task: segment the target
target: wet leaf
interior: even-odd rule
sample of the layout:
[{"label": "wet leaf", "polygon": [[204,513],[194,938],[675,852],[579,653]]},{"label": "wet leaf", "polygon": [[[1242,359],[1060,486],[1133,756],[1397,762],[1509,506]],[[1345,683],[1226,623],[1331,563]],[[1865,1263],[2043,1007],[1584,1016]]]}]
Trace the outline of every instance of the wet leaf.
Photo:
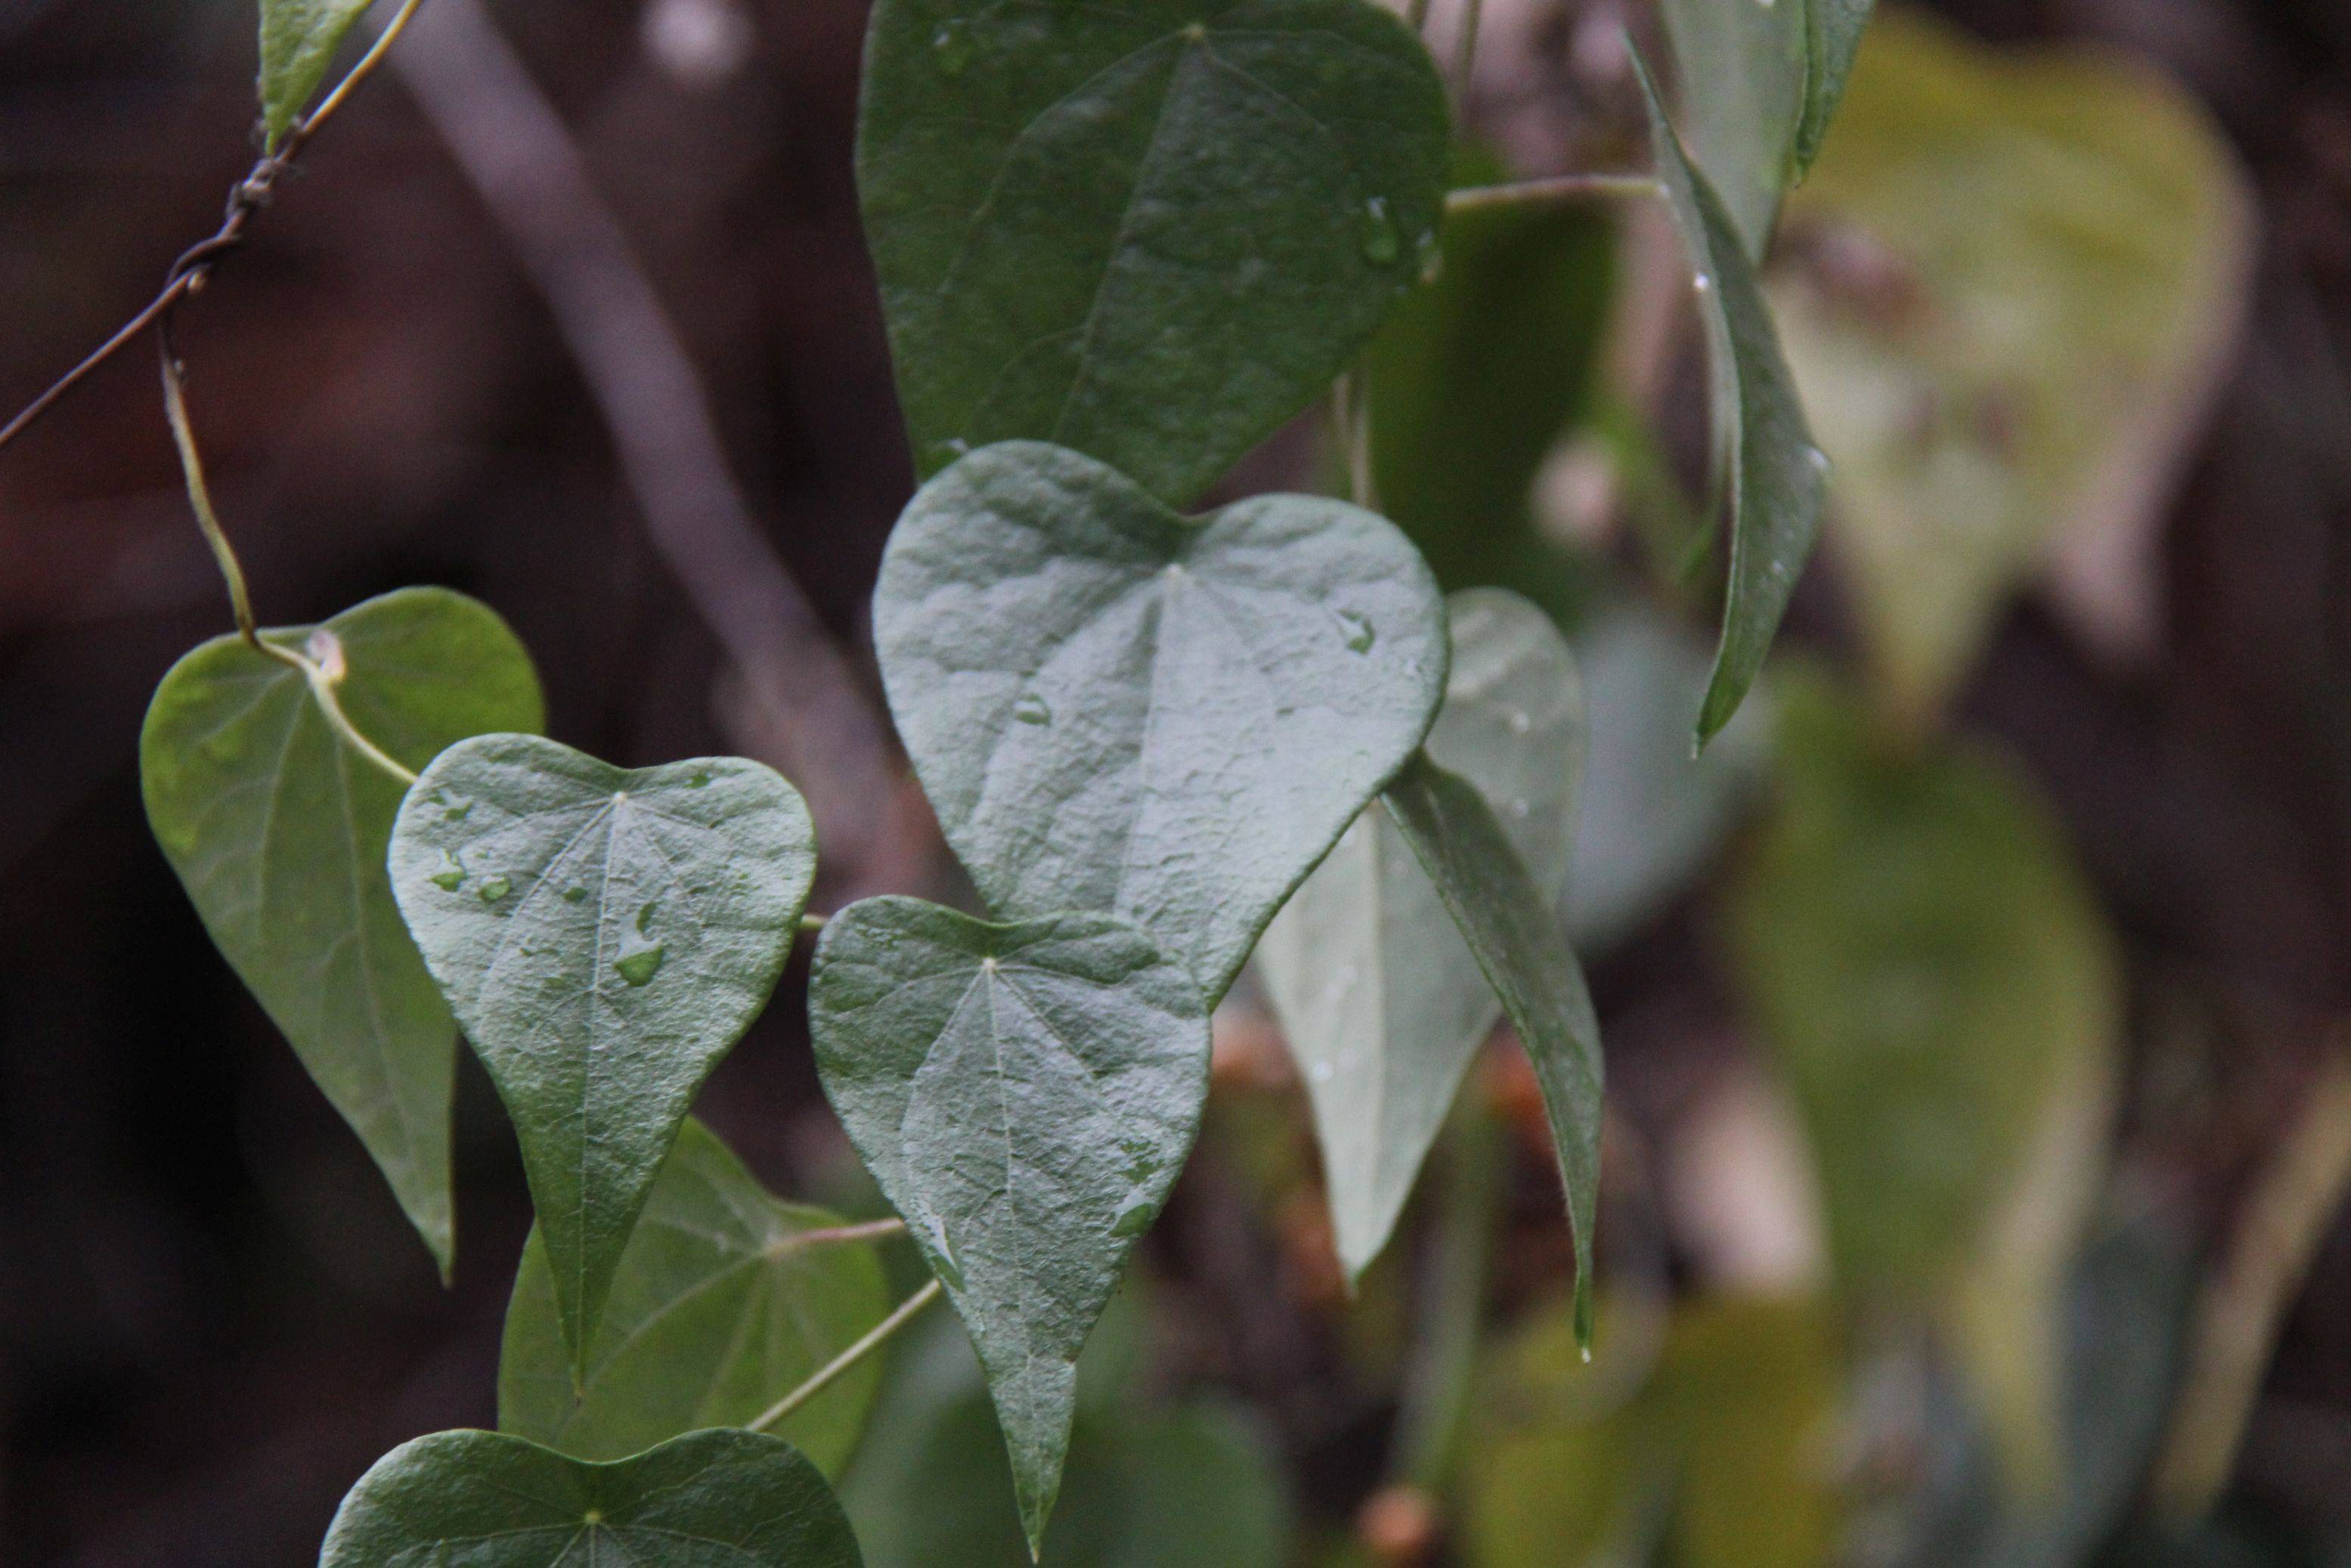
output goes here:
[{"label": "wet leaf", "polygon": [[705,1431],[680,1437],[636,1457],[608,1463],[579,1461],[518,1437],[478,1431],[450,1431],[411,1441],[381,1458],[345,1498],[324,1544],[319,1568],[406,1568],[464,1563],[466,1568],[560,1568],[603,1562],[660,1563],[669,1568],[859,1568],[862,1560],[848,1521],[815,1468],[788,1444],[775,1437],[739,1431]]},{"label": "wet leaf", "polygon": [[1826,461],[1813,443],[1764,299],[1733,225],[1704,176],[1689,163],[1645,68],[1642,72],[1658,174],[1690,263],[1708,347],[1713,438],[1730,485],[1730,550],[1721,644],[1696,727],[1700,743],[1716,736],[1737,710],[1761,668],[1797,580],[1817,539],[1823,505]]},{"label": "wet leaf", "polygon": [[[534,1232],[526,1248],[507,1315],[499,1370],[499,1428],[584,1459],[622,1458],[692,1430],[748,1424],[879,1322],[892,1306],[873,1242],[829,1239],[843,1222],[825,1211],[773,1198],[714,1133],[689,1119],[663,1167],[623,1254],[590,1346],[584,1382],[576,1386],[544,1241]],[[772,1429],[830,1475],[848,1462],[879,1381],[883,1361],[869,1356]]]},{"label": "wet leaf", "polygon": [[1207,1090],[1207,1011],[1190,974],[1139,928],[1107,915],[1070,915],[997,926],[911,898],[873,898],[851,905],[825,927],[810,979],[810,1023],[823,1088],[876,1182],[900,1214],[971,1334],[998,1410],[1031,1547],[1040,1541],[1057,1493],[1073,1412],[1077,1358],[1135,1243],[1158,1213],[1196,1133]]},{"label": "wet leaf", "polygon": [[[208,642],[178,662],[156,691],[141,738],[141,779],[151,826],[216,945],[286,1036],[310,1075],[360,1138],[446,1275],[455,1258],[448,1136],[456,1029],[403,925],[384,870],[384,853],[403,787],[350,749],[330,728],[300,673],[227,636]],[[406,767],[422,768],[447,745],[485,731],[537,729],[544,720],[538,683],[527,653],[495,612],[449,591],[419,587],[366,601],[323,624],[265,633],[277,643],[337,651],[346,673],[337,695],[359,729]]]},{"label": "wet leaf", "polygon": [[1442,601],[1419,556],[1390,523],[1359,508],[1319,497],[1268,495],[1186,520],[1103,465],[1061,448],[1017,442],[974,454],[919,492],[891,538],[875,598],[875,635],[893,716],[950,842],[998,914],[1029,917],[1078,909],[1114,912],[1144,925],[1194,971],[1211,1002],[1221,997],[1272,915],[1426,735],[1445,689],[1447,650]]},{"label": "wet leaf", "polygon": [[[1493,989],[1384,807],[1375,800],[1349,830],[1270,926],[1257,951],[1267,991],[1301,1069],[1314,1113],[1341,1260],[1353,1277],[1382,1249],[1472,1059],[1502,1014]],[[1547,900],[1556,901],[1564,885],[1582,767],[1585,719],[1581,685],[1566,643],[1541,610],[1506,591],[1481,589],[1447,600],[1454,648],[1447,699],[1426,744],[1430,755],[1476,786]]]},{"label": "wet leaf", "polygon": [[537,737],[486,736],[444,752],[413,789],[394,828],[389,862],[394,893],[428,966],[497,1087],[517,1130],[574,1369],[584,1374],[599,1316],[632,1228],[699,1085],[765,1005],[790,949],[815,872],[813,832],[799,792],[767,768],[740,758],[705,758],[632,772]]},{"label": "wet leaf", "polygon": [[1238,5],[1152,0],[1117,9],[1058,4],[983,7],[965,0],[883,0],[872,20],[861,123],[858,180],[919,473],[932,475],[962,452],[1013,437],[1050,440],[1112,464],[1167,503],[1187,503],[1253,444],[1328,388],[1420,271],[1442,208],[1448,120],[1440,83],[1421,44],[1395,16],[1356,0],[1249,0]]}]

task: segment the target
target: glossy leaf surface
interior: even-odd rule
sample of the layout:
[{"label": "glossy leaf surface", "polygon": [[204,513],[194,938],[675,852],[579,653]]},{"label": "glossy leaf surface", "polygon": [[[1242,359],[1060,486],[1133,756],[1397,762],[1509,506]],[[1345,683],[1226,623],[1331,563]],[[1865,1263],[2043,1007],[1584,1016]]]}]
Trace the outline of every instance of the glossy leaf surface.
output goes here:
[{"label": "glossy leaf surface", "polygon": [[1547,896],[1538,888],[1499,821],[1475,787],[1420,753],[1383,797],[1406,844],[1429,877],[1516,1029],[1536,1074],[1563,1179],[1575,1249],[1580,1322],[1588,1333],[1593,1291],[1593,1233],[1596,1217],[1603,1110],[1603,1066],[1597,1022],[1584,979]]},{"label": "glossy leaf surface", "polygon": [[[584,1459],[623,1458],[691,1430],[748,1424],[876,1324],[892,1307],[874,1242],[831,1239],[842,1222],[822,1210],[775,1199],[710,1130],[689,1119],[664,1166],[622,1257],[590,1351],[584,1382],[576,1389],[545,1245],[535,1232],[526,1248],[507,1315],[499,1371],[499,1428]],[[881,1375],[882,1358],[867,1357],[772,1429],[828,1474],[837,1473],[852,1453]]]},{"label": "glossy leaf surface", "polygon": [[[311,1076],[359,1135],[445,1274],[455,1256],[448,1134],[455,1048],[455,1026],[403,925],[384,870],[384,854],[403,788],[350,748],[329,727],[300,672],[228,636],[208,642],[178,662],[156,691],[141,738],[141,779],[151,827],[218,947],[285,1035]],[[448,591],[417,587],[369,601],[319,626],[267,632],[273,642],[341,659],[340,705],[361,731],[404,766],[421,768],[447,745],[485,731],[537,729],[544,720],[538,684],[527,653],[492,610]]]},{"label": "glossy leaf surface", "polygon": [[1134,919],[1192,968],[1211,1001],[1220,998],[1274,912],[1424,737],[1443,695],[1447,656],[1442,601],[1421,559],[1392,524],[1344,503],[1295,495],[1254,497],[1194,521],[1178,516],[1110,468],[1061,448],[1019,442],[973,454],[919,492],[889,542],[875,598],[875,634],[893,716],[948,839],[993,909],[1010,918],[1087,908]]},{"label": "glossy leaf surface", "polygon": [[417,781],[395,824],[389,861],[395,894],[428,965],[504,1099],[517,1131],[574,1366],[584,1373],[597,1319],[637,1217],[701,1082],[765,1005],[792,945],[815,872],[814,833],[799,794],[772,770],[741,758],[705,758],[631,772],[539,737],[500,734],[450,748]]},{"label": "glossy leaf surface", "polygon": [[274,151],[283,136],[301,116],[321,85],[346,37],[376,0],[261,0],[259,96],[267,146]]},{"label": "glossy leaf surface", "polygon": [[1813,11],[1831,0],[1800,0],[1765,5],[1754,0],[1665,0],[1660,8],[1674,55],[1685,141],[1693,160],[1717,192],[1748,256],[1760,263],[1770,242],[1783,194],[1795,173],[1798,138],[1806,108]]},{"label": "glossy leaf surface", "polygon": [[859,1568],[861,1558],[847,1519],[814,1466],[781,1439],[741,1431],[705,1431],[680,1437],[637,1457],[603,1464],[575,1460],[518,1437],[479,1431],[449,1431],[411,1441],[379,1460],[343,1500],[321,1552],[320,1568],[571,1568],[580,1564],[659,1563],[667,1568]]},{"label": "glossy leaf surface", "polygon": [[1070,915],[1008,925],[987,925],[915,899],[866,899],[833,917],[820,941],[810,984],[810,1024],[823,1087],[871,1173],[900,1214],[971,1334],[997,1406],[1031,1546],[1040,1540],[1059,1486],[1074,1406],[1076,1361],[1137,1239],[1156,1216],[1193,1142],[1207,1093],[1207,1011],[1188,972],[1140,929],[1110,915]]},{"label": "glossy leaf surface", "polygon": [[1691,164],[1644,68],[1656,169],[1689,261],[1708,347],[1714,441],[1730,486],[1730,549],[1721,643],[1697,726],[1701,744],[1717,734],[1736,712],[1761,670],[1797,580],[1818,538],[1824,501],[1827,462],[1813,443],[1766,304],[1735,226],[1704,176]]},{"label": "glossy leaf surface", "polygon": [[[1383,1248],[1470,1061],[1502,1014],[1499,1002],[1437,893],[1380,802],[1373,803],[1272,922],[1258,948],[1258,964],[1312,1103],[1341,1261],[1356,1276]],[[1447,700],[1426,746],[1431,757],[1473,784],[1504,828],[1542,897],[1556,902],[1565,883],[1585,737],[1583,695],[1573,654],[1547,615],[1516,594],[1487,588],[1448,599],[1453,650]]]},{"label": "glossy leaf surface", "polygon": [[1051,440],[1109,462],[1170,503],[1186,504],[1259,440],[1324,391],[1422,269],[1441,211],[1448,124],[1442,89],[1425,49],[1397,18],[1359,0],[1149,0],[1115,9],[1047,0],[984,7],[966,0],[883,0],[872,17],[861,123],[858,180],[919,473],[932,475],[963,452],[1008,438]]}]

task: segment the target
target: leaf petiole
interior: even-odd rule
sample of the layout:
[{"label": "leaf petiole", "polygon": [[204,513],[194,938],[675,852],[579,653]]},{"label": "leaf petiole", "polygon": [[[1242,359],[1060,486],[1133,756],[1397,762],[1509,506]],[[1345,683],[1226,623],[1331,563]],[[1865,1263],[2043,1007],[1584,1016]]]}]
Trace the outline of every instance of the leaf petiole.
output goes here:
[{"label": "leaf petiole", "polygon": [[810,1400],[857,1363],[892,1337],[941,1295],[944,1288],[935,1277],[904,1301],[872,1329],[747,1425],[747,1431],[766,1432]]},{"label": "leaf petiole", "polygon": [[1562,204],[1591,200],[1652,198],[1664,193],[1659,180],[1647,174],[1574,173],[1454,190],[1447,197],[1446,213],[1453,214],[1497,207]]}]

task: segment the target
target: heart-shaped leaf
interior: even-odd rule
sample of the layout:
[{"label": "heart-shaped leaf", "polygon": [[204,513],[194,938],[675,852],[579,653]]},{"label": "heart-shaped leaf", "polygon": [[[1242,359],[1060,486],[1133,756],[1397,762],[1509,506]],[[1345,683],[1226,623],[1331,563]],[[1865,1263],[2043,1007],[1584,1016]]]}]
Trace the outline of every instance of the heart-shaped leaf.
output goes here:
[{"label": "heart-shaped leaf", "polygon": [[1082,909],[1115,912],[1143,925],[1192,968],[1211,1003],[1221,997],[1274,912],[1425,736],[1445,690],[1447,649],[1441,598],[1421,559],[1392,524],[1344,503],[1296,496],[1259,497],[1188,521],[1102,464],[1056,447],[1016,442],[972,455],[922,489],[903,517],[885,554],[875,600],[875,634],[893,712],[948,839],[995,911],[1011,917]]},{"label": "heart-shaped leaf", "polygon": [[497,734],[449,748],[419,778],[395,823],[389,860],[394,893],[427,964],[503,1097],[517,1133],[575,1371],[584,1375],[598,1315],[640,1211],[700,1083],[762,1009],[780,975],[814,876],[814,834],[800,795],[770,769],[741,758],[705,758],[631,772],[537,737]]},{"label": "heart-shaped leaf", "polygon": [[[384,853],[403,787],[350,750],[329,725],[301,672],[225,635],[182,658],[156,690],[141,738],[141,779],[151,827],[218,947],[282,1031],[313,1079],[359,1134],[446,1276],[455,1257],[448,1135],[456,1029],[402,924],[384,869]],[[485,731],[537,729],[544,720],[538,685],[527,652],[488,607],[445,590],[418,587],[369,601],[317,626],[266,632],[269,640],[341,664],[338,698],[360,732],[403,765],[420,768],[448,744]]]},{"label": "heart-shaped leaf", "polygon": [[1690,262],[1708,346],[1713,438],[1730,481],[1730,550],[1721,643],[1696,727],[1700,743],[1713,737],[1734,715],[1760,672],[1796,583],[1818,538],[1823,507],[1826,459],[1813,443],[1767,307],[1736,228],[1704,176],[1691,164],[1667,119],[1654,81],[1635,56],[1646,96],[1658,175]]},{"label": "heart-shaped leaf", "polygon": [[1031,1550],[1040,1542],[1057,1492],[1072,1416],[1077,1355],[1108,1299],[1134,1241],[1155,1218],[1193,1142],[1207,1093],[1208,1013],[1191,975],[1141,929],[1109,915],[1074,914],[998,926],[910,898],[875,898],[856,904],[831,920],[819,944],[810,982],[810,1026],[824,1090],[876,1182],[900,1213],[972,1335],[999,1416]]},{"label": "heart-shaped leaf", "polygon": [[[535,1231],[525,1249],[506,1321],[499,1372],[499,1428],[586,1459],[621,1458],[691,1430],[749,1423],[882,1321],[891,1305],[873,1243],[825,1211],[773,1198],[716,1134],[689,1119],[664,1166],[622,1257],[590,1346],[584,1380],[576,1385],[544,1243]],[[881,1361],[859,1362],[773,1429],[831,1475],[847,1463],[880,1379]]]},{"label": "heart-shaped leaf", "polygon": [[[1382,803],[1373,803],[1270,924],[1256,952],[1268,993],[1302,1071],[1314,1113],[1340,1257],[1353,1277],[1380,1252],[1471,1061],[1502,1013],[1493,989]],[[1487,588],[1448,599],[1453,650],[1447,697],[1426,745],[1430,756],[1472,782],[1504,827],[1541,895],[1555,904],[1566,883],[1584,738],[1582,691],[1573,653],[1547,616],[1518,595]]]},{"label": "heart-shaped leaf", "polygon": [[1418,859],[1515,1027],[1535,1072],[1562,1174],[1576,1255],[1579,1331],[1588,1340],[1593,1312],[1593,1235],[1596,1216],[1603,1110],[1603,1066],[1596,1017],[1580,968],[1546,896],[1535,884],[1501,824],[1475,787],[1418,754],[1383,798],[1405,841]]},{"label": "heart-shaped leaf", "polygon": [[317,92],[347,35],[375,0],[261,0],[259,95],[267,149],[274,152]]},{"label": "heart-shaped leaf", "polygon": [[862,1560],[848,1521],[815,1467],[779,1438],[742,1431],[711,1430],[681,1437],[639,1456],[604,1464],[575,1460],[517,1437],[465,1430],[437,1433],[402,1445],[377,1462],[344,1499],[323,1545],[319,1568],[573,1568],[580,1564],[658,1563],[666,1568],[859,1568]]},{"label": "heart-shaped leaf", "polygon": [[859,186],[919,471],[928,476],[969,449],[1012,437],[1053,440],[1107,461],[1168,502],[1185,504],[1343,370],[1431,256],[1443,198],[1448,122],[1441,85],[1419,40],[1394,16],[1359,0],[1145,0],[1118,8],[1064,4],[981,6],[971,0],[882,0],[871,21],[860,135]]}]

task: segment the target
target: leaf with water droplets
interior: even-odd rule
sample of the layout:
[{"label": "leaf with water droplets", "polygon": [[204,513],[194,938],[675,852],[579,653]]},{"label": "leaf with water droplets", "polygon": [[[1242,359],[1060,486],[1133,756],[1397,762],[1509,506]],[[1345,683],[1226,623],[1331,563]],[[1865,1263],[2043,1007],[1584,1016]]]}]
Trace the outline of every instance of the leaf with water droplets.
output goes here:
[{"label": "leaf with water droplets", "polygon": [[[871,1329],[891,1307],[875,1247],[824,1211],[773,1198],[714,1133],[689,1119],[663,1168],[621,1261],[590,1347],[584,1379],[576,1386],[544,1242],[535,1231],[526,1247],[507,1314],[498,1382],[499,1428],[586,1459],[621,1458],[691,1430],[747,1424]],[[846,1465],[880,1379],[881,1357],[860,1362],[773,1429],[830,1474]]]},{"label": "leaf with water droplets", "polygon": [[1448,126],[1443,90],[1425,48],[1396,18],[1357,0],[1140,0],[1126,5],[977,6],[969,0],[881,0],[871,25],[860,134],[859,186],[919,472],[928,476],[970,449],[1009,438],[1050,439],[1107,461],[1170,504],[1186,504],[1253,444],[1328,388],[1418,275],[1423,242],[1441,216]]},{"label": "leaf with water droplets", "polygon": [[376,0],[261,0],[259,96],[267,148],[273,152],[315,96],[348,34]]},{"label": "leaf with water droplets", "polygon": [[324,1543],[319,1568],[563,1568],[580,1563],[657,1563],[693,1568],[859,1568],[862,1559],[848,1521],[816,1467],[782,1439],[742,1431],[711,1430],[679,1437],[637,1456],[601,1464],[571,1458],[517,1437],[479,1431],[444,1431],[402,1445],[376,1463],[344,1499]]},{"label": "leaf with water droplets", "polygon": [[1441,597],[1417,553],[1390,523],[1364,510],[1321,497],[1266,495],[1189,521],[1093,459],[1038,443],[1008,443],[972,455],[923,488],[902,518],[885,554],[874,606],[875,634],[893,716],[949,840],[994,909],[1011,917],[1080,908],[1116,912],[1144,925],[1193,969],[1211,1000],[1220,998],[1277,908],[1424,737],[1443,695],[1447,653]]},{"label": "leaf with water droplets", "polygon": [[1657,172],[1692,267],[1709,361],[1713,439],[1730,482],[1730,550],[1721,643],[1696,727],[1700,744],[1715,736],[1738,710],[1761,668],[1796,583],[1819,536],[1824,504],[1825,462],[1813,442],[1767,306],[1735,227],[1703,174],[1692,166],[1666,115],[1656,84],[1635,56],[1646,99]]},{"label": "leaf with water droplets", "polygon": [[[631,772],[532,736],[486,736],[444,751],[413,788],[393,831],[389,858],[393,890],[427,964],[503,1097],[517,1129],[575,1369],[584,1373],[600,1311],[639,1214],[699,1084],[764,1006],[781,972],[814,876],[814,835],[800,795],[770,769],[741,758],[702,759]],[[507,891],[488,900],[478,890],[502,883]]]},{"label": "leaf with water droplets", "polygon": [[[1383,804],[1374,802],[1270,925],[1256,951],[1259,973],[1305,1080],[1321,1149],[1340,1257],[1351,1276],[1359,1276],[1384,1247],[1471,1061],[1503,1010],[1478,962]],[[1517,594],[1484,588],[1447,600],[1454,648],[1447,698],[1426,743],[1430,755],[1477,786],[1547,900],[1562,894],[1570,856],[1584,738],[1583,703],[1574,659],[1550,618]]]},{"label": "leaf with water droplets", "polygon": [[[306,1069],[363,1142],[445,1275],[454,1259],[449,1134],[456,1029],[403,926],[384,872],[384,853],[403,787],[353,752],[331,729],[300,672],[225,635],[181,659],[157,689],[141,738],[141,779],[151,827],[220,950],[286,1036]],[[396,759],[421,768],[446,745],[484,731],[536,729],[544,720],[538,684],[528,655],[507,625],[484,604],[444,590],[416,587],[366,601],[323,624],[264,633],[272,642],[297,649],[331,638],[345,672],[337,695],[357,726]]]},{"label": "leaf with water droplets", "polygon": [[1074,1407],[1076,1361],[1138,1237],[1158,1212],[1195,1137],[1207,1089],[1208,1011],[1190,974],[1143,930],[1110,915],[1074,914],[994,925],[914,899],[875,898],[852,905],[826,925],[810,977],[810,1026],[824,1091],[883,1193],[897,1209],[974,1339],[1000,1418],[1031,1549],[1040,1541],[1057,1492]]},{"label": "leaf with water droplets", "polygon": [[1583,974],[1545,894],[1538,888],[1505,830],[1475,786],[1435,763],[1422,751],[1382,797],[1402,836],[1426,873],[1509,1016],[1534,1069],[1563,1177],[1577,1265],[1576,1296],[1579,1333],[1589,1343],[1593,1301],[1593,1237],[1596,1213],[1603,1108],[1603,1064],[1597,1024]]}]

